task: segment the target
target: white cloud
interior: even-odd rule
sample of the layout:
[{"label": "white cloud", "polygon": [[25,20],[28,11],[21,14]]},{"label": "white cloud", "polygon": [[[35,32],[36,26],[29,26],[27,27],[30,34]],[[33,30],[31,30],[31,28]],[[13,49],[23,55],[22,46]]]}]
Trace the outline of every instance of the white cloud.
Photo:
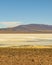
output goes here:
[{"label": "white cloud", "polygon": [[22,24],[19,22],[0,22],[0,28],[5,28],[8,27],[6,28],[13,27],[20,25]]}]

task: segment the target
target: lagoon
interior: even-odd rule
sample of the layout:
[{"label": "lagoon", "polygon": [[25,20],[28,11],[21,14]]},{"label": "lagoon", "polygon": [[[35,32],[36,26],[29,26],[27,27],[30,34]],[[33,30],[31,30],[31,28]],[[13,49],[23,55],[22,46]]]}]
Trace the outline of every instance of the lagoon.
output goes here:
[{"label": "lagoon", "polygon": [[28,45],[34,45],[32,46],[41,45],[52,45],[52,34],[0,34],[0,47],[7,47],[10,46],[8,47],[13,46]]}]

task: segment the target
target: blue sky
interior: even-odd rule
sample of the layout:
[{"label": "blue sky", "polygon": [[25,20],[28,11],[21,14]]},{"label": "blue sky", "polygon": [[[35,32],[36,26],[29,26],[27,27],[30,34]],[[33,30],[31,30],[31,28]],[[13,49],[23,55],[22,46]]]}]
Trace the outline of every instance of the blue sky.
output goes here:
[{"label": "blue sky", "polygon": [[[44,24],[51,24],[52,26],[52,0],[0,0],[0,23],[0,27],[6,27],[4,26],[8,24],[5,24],[5,25],[1,23],[2,22],[6,22],[4,23],[10,22],[17,22],[21,24],[24,24],[29,23],[27,24],[31,23]],[[11,23],[9,23],[9,24],[10,24]]]}]

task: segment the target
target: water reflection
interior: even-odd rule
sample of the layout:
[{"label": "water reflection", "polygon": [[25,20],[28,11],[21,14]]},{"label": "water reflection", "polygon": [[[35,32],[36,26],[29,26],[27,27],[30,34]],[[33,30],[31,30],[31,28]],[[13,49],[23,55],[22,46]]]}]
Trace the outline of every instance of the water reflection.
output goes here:
[{"label": "water reflection", "polygon": [[38,45],[52,45],[52,34],[0,34],[0,47],[4,46],[8,47],[6,46],[13,46],[26,45],[35,45],[33,46]]},{"label": "water reflection", "polygon": [[13,46],[26,45],[35,45],[33,46],[38,45],[52,45],[52,39],[34,39],[32,40],[27,40],[15,41],[6,41],[0,42],[0,46],[2,47],[3,46]]}]

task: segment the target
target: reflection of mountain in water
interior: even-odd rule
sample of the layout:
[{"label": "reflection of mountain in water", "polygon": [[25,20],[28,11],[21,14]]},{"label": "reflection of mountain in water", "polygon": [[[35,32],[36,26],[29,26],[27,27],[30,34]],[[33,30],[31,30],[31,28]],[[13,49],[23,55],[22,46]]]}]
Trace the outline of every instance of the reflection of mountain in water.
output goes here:
[{"label": "reflection of mountain in water", "polygon": [[25,42],[52,42],[52,39],[38,39],[34,40],[29,40]]},{"label": "reflection of mountain in water", "polygon": [[10,46],[20,46],[23,45],[21,46],[25,45],[27,46],[28,45],[32,45],[30,46],[35,45],[33,46],[40,45],[52,45],[52,39],[34,39],[32,40],[20,41],[6,41],[0,42],[0,47],[5,46],[3,47],[7,46],[5,47]]}]

